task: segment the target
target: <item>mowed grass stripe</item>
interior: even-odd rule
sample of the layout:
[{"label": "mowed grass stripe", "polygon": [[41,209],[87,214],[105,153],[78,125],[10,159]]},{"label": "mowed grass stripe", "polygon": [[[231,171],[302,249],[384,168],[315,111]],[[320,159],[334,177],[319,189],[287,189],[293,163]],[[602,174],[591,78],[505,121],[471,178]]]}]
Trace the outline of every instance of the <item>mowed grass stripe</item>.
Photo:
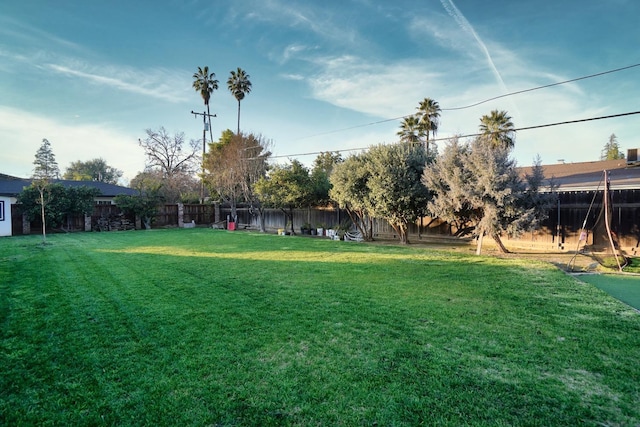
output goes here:
[{"label": "mowed grass stripe", "polygon": [[50,236],[50,244],[43,248],[31,237],[0,240],[3,285],[2,366],[0,421],[5,424],[302,425],[325,424],[348,425],[368,424],[516,425],[635,424],[639,422],[640,380],[636,363],[640,354],[639,315],[595,288],[573,280],[548,265],[527,261],[494,259],[401,247],[354,244],[313,239],[196,229]]}]

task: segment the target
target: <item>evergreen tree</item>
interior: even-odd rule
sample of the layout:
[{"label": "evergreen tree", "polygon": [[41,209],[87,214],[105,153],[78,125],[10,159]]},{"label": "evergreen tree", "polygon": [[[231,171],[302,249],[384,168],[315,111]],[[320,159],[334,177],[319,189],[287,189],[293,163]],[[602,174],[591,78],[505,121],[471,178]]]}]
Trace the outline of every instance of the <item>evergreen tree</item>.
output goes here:
[{"label": "evergreen tree", "polygon": [[620,147],[615,134],[611,134],[608,143],[606,143],[601,153],[600,160],[608,160],[625,159],[625,156],[623,152],[621,152]]},{"label": "evergreen tree", "polygon": [[57,179],[61,174],[49,141],[46,138],[42,140],[42,144],[35,155],[35,159],[33,163],[35,165],[34,172],[32,176],[35,179],[42,180],[42,179],[46,180]]},{"label": "evergreen tree", "polygon": [[502,252],[507,252],[501,240],[501,234],[518,235],[525,231],[535,229],[544,217],[554,197],[553,193],[540,193],[544,177],[538,161],[531,174],[523,180],[518,174],[515,161],[510,158],[510,148],[504,145],[489,145],[482,136],[467,145],[462,145],[456,140],[452,141],[431,167],[425,169],[422,182],[436,194],[428,206],[429,211],[440,218],[463,228],[464,234],[469,233],[478,238],[477,254],[481,253],[483,236],[492,237]]}]

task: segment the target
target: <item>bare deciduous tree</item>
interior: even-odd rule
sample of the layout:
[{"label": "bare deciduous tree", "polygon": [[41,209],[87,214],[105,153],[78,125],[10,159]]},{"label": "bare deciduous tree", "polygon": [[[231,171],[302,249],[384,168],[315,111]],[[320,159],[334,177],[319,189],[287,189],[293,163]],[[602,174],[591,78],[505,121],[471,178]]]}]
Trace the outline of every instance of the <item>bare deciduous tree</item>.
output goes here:
[{"label": "bare deciduous tree", "polygon": [[183,132],[178,132],[173,135],[169,134],[163,126],[156,130],[146,129],[147,137],[144,139],[138,139],[139,144],[143,149],[147,158],[146,167],[147,169],[160,171],[164,177],[171,177],[179,173],[195,173],[200,160],[198,155],[199,141],[192,140],[188,143],[185,142],[185,137]]}]

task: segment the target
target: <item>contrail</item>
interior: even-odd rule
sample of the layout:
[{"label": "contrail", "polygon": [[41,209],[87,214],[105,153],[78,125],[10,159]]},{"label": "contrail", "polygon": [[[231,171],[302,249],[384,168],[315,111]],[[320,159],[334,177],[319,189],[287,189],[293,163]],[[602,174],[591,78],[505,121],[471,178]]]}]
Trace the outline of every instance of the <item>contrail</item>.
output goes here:
[{"label": "contrail", "polygon": [[472,35],[477,42],[483,52],[492,71],[498,82],[501,86],[504,92],[508,91],[506,86],[499,72],[494,63],[486,46],[475,31],[471,24],[469,22],[455,5],[452,0],[439,0],[447,12],[458,24],[462,29]]}]

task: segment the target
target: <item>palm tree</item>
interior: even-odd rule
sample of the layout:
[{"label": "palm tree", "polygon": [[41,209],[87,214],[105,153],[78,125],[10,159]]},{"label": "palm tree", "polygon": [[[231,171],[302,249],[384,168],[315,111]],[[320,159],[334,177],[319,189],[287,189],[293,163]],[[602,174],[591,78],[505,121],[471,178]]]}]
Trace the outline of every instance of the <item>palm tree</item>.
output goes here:
[{"label": "palm tree", "polygon": [[227,82],[227,87],[238,102],[238,115],[237,134],[241,133],[240,132],[240,104],[242,99],[244,99],[245,95],[251,91],[252,84],[249,79],[250,77],[245,71],[238,67],[236,71],[231,70],[230,76]]},{"label": "palm tree", "polygon": [[209,107],[209,101],[213,91],[218,89],[218,80],[215,79],[215,73],[209,73],[208,65],[203,68],[199,67],[197,72],[193,74],[194,81],[192,86],[196,91],[200,93],[207,108],[207,113],[209,124],[209,130],[211,139],[212,141],[211,122],[211,117]]},{"label": "palm tree", "polygon": [[419,105],[417,108],[418,112],[418,120],[423,132],[426,137],[426,144],[427,156],[429,153],[429,135],[430,131],[433,137],[438,131],[439,119],[441,110],[438,102],[426,97]]},{"label": "palm tree", "polygon": [[419,139],[424,135],[424,131],[419,124],[419,119],[416,115],[412,115],[404,118],[400,126],[400,129],[397,133],[401,141],[409,142],[413,143],[417,143],[421,140]]},{"label": "palm tree", "polygon": [[506,111],[492,110],[489,115],[485,115],[480,118],[481,123],[479,128],[482,134],[494,148],[501,147],[509,149],[513,148],[515,141],[515,134],[514,125]]}]

